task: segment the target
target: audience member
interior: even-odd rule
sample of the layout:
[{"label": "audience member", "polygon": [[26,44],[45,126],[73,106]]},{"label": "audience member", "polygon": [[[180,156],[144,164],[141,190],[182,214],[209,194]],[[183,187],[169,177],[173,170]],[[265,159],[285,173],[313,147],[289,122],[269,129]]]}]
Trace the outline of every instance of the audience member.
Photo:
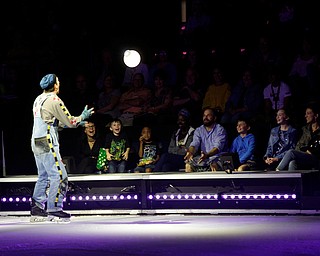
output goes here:
[{"label": "audience member", "polygon": [[120,112],[120,118],[122,121],[124,126],[132,126],[134,117],[142,113],[144,108],[150,101],[152,97],[152,90],[145,85],[145,79],[143,73],[136,73],[133,77],[132,84],[131,88],[123,93],[122,93],[118,107]]},{"label": "audience member", "polygon": [[[69,101],[74,103],[70,105],[70,111],[75,112],[80,112],[79,104],[87,105],[90,107],[92,107],[96,105],[96,91],[93,87],[91,83],[91,81],[89,77],[86,73],[80,71],[75,74],[72,81],[71,90],[68,95],[65,95],[70,98]],[[74,99],[78,99],[75,102]]]},{"label": "audience member", "polygon": [[[101,51],[96,69],[98,73],[96,75],[96,87],[98,91],[99,92],[103,91],[104,85],[105,77],[110,74],[113,74],[115,78],[118,79],[121,74],[121,70],[117,66],[116,62],[114,61],[114,57],[112,51],[109,47],[103,47]],[[121,84],[122,81],[116,80],[114,84]]]},{"label": "audience member", "polygon": [[278,109],[283,108],[290,110],[291,108],[291,102],[292,94],[289,85],[285,83],[282,79],[278,69],[274,68],[269,70],[269,84],[265,87],[263,92],[264,98],[264,106],[266,121],[273,127],[273,121]]},{"label": "audience member", "polygon": [[146,126],[142,128],[141,135],[139,138],[139,151],[138,149],[139,161],[136,168],[134,168],[134,172],[137,173],[149,173],[153,172],[156,163],[159,161],[161,153],[162,148],[161,143],[160,144],[152,133],[152,129]]},{"label": "audience member", "polygon": [[153,80],[156,74],[160,72],[164,74],[166,78],[166,84],[169,88],[174,89],[177,83],[177,68],[175,64],[168,59],[168,52],[165,50],[160,50],[159,52],[155,54],[155,62],[149,69],[149,77],[148,86],[152,87],[153,83],[154,85],[154,80]]},{"label": "audience member", "polygon": [[154,85],[152,88],[152,95],[150,100],[143,107],[140,114],[135,117],[133,125],[136,126],[151,126],[155,127],[159,125],[164,125],[172,121],[172,107],[173,99],[172,88],[167,86],[166,81],[166,77],[163,71],[159,70],[158,72],[154,74],[154,79],[152,83]]},{"label": "audience member", "polygon": [[245,171],[254,169],[256,165],[255,156],[256,145],[256,141],[255,136],[251,133],[250,132],[251,127],[249,119],[244,118],[240,116],[239,116],[236,127],[237,133],[238,131],[238,136],[233,140],[230,148],[230,152],[233,153],[237,153],[239,157],[240,166],[234,166],[236,171]]},{"label": "audience member", "polygon": [[297,139],[297,131],[290,123],[290,118],[287,112],[283,107],[277,111],[276,118],[277,126],[271,129],[271,130],[267,147],[265,154],[263,158],[265,163],[265,171],[274,170],[279,163],[282,159],[285,154],[289,149],[293,149],[296,147]]},{"label": "audience member", "polygon": [[213,108],[215,111],[219,122],[221,117],[225,111],[226,104],[231,94],[231,87],[229,83],[225,80],[224,74],[221,68],[217,67],[215,67],[212,74],[213,76],[213,84],[210,85],[207,89],[203,100],[202,107],[203,109],[207,107]]},{"label": "audience member", "polygon": [[225,112],[221,119],[221,124],[225,125],[232,124],[233,127],[237,122],[240,116],[249,120],[255,119],[262,113],[263,109],[263,93],[261,85],[257,83],[251,69],[247,69],[242,73],[242,77],[238,84],[232,89],[231,94],[226,104]]},{"label": "audience member", "polygon": [[123,173],[127,171],[126,168],[129,156],[130,148],[130,143],[128,138],[125,132],[124,132],[121,120],[115,117],[108,125],[111,132],[107,133],[105,143],[106,155],[108,163],[108,173]]},{"label": "audience member", "polygon": [[209,171],[210,169],[215,172],[218,168],[219,155],[224,152],[228,152],[228,140],[227,133],[224,127],[216,122],[216,118],[214,109],[208,107],[203,109],[203,124],[195,129],[192,142],[191,143],[184,158],[186,161],[185,170],[186,172],[201,171]]},{"label": "audience member", "polygon": [[97,103],[97,108],[96,113],[98,114],[100,123],[104,126],[109,123],[112,119],[120,116],[120,112],[118,108],[118,105],[120,101],[121,93],[120,88],[117,87],[115,78],[112,74],[106,74],[104,81],[103,90],[99,93]]},{"label": "audience member", "polygon": [[127,91],[131,87],[134,82],[135,73],[136,74],[138,74],[139,73],[143,75],[145,84],[148,85],[147,83],[149,82],[149,65],[142,61],[144,60],[143,59],[141,55],[141,60],[139,64],[135,67],[126,67],[125,70],[123,78],[121,90],[123,92]]},{"label": "audience member", "polygon": [[265,33],[260,35],[258,45],[249,53],[248,62],[248,66],[254,71],[257,76],[259,83],[263,84],[268,81],[268,69],[275,67],[283,73],[285,69],[284,66],[284,58],[279,49],[275,44],[271,36]]},{"label": "audience member", "polygon": [[184,157],[192,141],[194,132],[195,129],[191,126],[190,122],[191,118],[189,111],[185,109],[181,109],[178,114],[177,123],[179,128],[172,134],[168,148],[168,151],[162,154],[159,160],[155,165],[154,172],[174,172],[185,168],[185,164]]},{"label": "audience member", "polygon": [[[178,81],[182,81],[184,80],[184,76],[183,76],[186,72],[188,68],[193,68],[200,72],[205,72],[203,71],[204,67],[203,68],[201,60],[200,56],[199,51],[194,48],[190,48],[187,50],[182,52],[182,57],[179,62],[177,66],[178,70]],[[183,75],[182,76],[182,77],[179,76]]]},{"label": "audience member", "polygon": [[302,134],[297,144],[295,149],[289,149],[285,154],[280,162],[276,168],[276,171],[290,170],[302,170],[319,169],[320,149],[320,123],[319,119],[320,109],[318,103],[312,102],[306,107],[305,112],[306,125],[302,127]]},{"label": "audience member", "polygon": [[103,148],[104,140],[99,132],[95,124],[95,119],[94,121],[92,117],[84,127],[84,132],[80,139],[78,147],[77,147],[79,151],[76,156],[77,169],[77,173],[83,174],[87,174],[98,173],[99,171],[96,166],[100,148]]},{"label": "audience member", "polygon": [[199,82],[199,72],[194,68],[190,67],[185,70],[184,79],[181,84],[174,93],[173,105],[175,113],[176,111],[177,113],[180,109],[185,108],[190,111],[193,123],[200,123],[202,122],[201,118],[197,118],[198,114],[202,111],[202,102],[204,93],[200,83]]}]

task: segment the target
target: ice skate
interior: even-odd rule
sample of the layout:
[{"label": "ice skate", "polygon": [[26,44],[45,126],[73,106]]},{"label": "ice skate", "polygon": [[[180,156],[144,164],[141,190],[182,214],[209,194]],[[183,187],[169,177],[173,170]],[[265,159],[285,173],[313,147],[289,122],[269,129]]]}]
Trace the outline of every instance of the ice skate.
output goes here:
[{"label": "ice skate", "polygon": [[53,222],[66,223],[70,222],[71,214],[67,213],[63,211],[59,211],[55,212],[49,212],[48,215],[48,221]]},{"label": "ice skate", "polygon": [[43,222],[47,221],[48,214],[47,213],[44,209],[42,209],[35,204],[35,201],[32,201],[31,206],[31,208],[30,215],[31,213],[30,222]]}]

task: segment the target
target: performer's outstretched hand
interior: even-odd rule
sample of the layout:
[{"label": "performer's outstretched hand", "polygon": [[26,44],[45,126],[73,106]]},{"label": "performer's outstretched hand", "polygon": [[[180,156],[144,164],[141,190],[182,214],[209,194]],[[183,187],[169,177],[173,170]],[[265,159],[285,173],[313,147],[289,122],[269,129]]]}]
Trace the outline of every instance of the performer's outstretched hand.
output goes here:
[{"label": "performer's outstretched hand", "polygon": [[81,115],[82,120],[86,120],[87,119],[94,113],[94,109],[93,107],[89,109],[88,110],[88,105],[86,105]]}]

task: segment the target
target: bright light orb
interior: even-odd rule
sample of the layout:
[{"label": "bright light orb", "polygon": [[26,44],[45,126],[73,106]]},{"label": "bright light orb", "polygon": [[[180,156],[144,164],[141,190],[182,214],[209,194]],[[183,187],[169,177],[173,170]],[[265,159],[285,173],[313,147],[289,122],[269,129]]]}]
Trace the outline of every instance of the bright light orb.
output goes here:
[{"label": "bright light orb", "polygon": [[141,57],[139,53],[137,51],[133,50],[127,50],[124,52],[124,56],[123,58],[124,62],[128,67],[133,68],[139,65],[140,61],[141,61]]}]

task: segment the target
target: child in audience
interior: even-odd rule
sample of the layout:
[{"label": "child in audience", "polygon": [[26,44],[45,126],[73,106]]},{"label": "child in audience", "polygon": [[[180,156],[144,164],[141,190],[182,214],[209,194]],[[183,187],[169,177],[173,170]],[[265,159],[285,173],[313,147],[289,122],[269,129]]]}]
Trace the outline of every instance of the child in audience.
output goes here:
[{"label": "child in audience", "polygon": [[142,128],[142,130],[141,135],[139,139],[139,149],[138,153],[139,157],[139,161],[136,168],[134,170],[135,173],[151,173],[155,167],[156,162],[160,159],[160,155],[161,145],[152,135],[152,131],[150,127],[146,126]]},{"label": "child in audience", "polygon": [[230,150],[231,153],[237,153],[239,157],[240,165],[241,166],[236,167],[238,172],[239,171],[244,171],[253,169],[256,165],[254,152],[255,154],[256,141],[255,136],[251,133],[250,132],[251,127],[249,122],[250,121],[244,118],[240,117],[239,116],[237,123],[236,130],[237,128],[238,135],[233,141]]},{"label": "child in audience", "polygon": [[109,128],[111,132],[106,135],[106,139],[105,146],[108,164],[109,166],[109,173],[122,173],[126,172],[126,167],[130,150],[130,144],[127,136],[123,129],[122,121],[118,118],[114,118],[110,123],[110,127]]},{"label": "child in audience", "polygon": [[265,171],[273,170],[274,171],[276,167],[280,162],[284,156],[286,152],[290,149],[294,149],[296,147],[297,139],[297,130],[289,124],[289,116],[287,112],[283,107],[277,111],[276,118],[277,126],[271,129],[271,130],[267,147],[266,152],[264,156],[264,160],[266,167]]}]

